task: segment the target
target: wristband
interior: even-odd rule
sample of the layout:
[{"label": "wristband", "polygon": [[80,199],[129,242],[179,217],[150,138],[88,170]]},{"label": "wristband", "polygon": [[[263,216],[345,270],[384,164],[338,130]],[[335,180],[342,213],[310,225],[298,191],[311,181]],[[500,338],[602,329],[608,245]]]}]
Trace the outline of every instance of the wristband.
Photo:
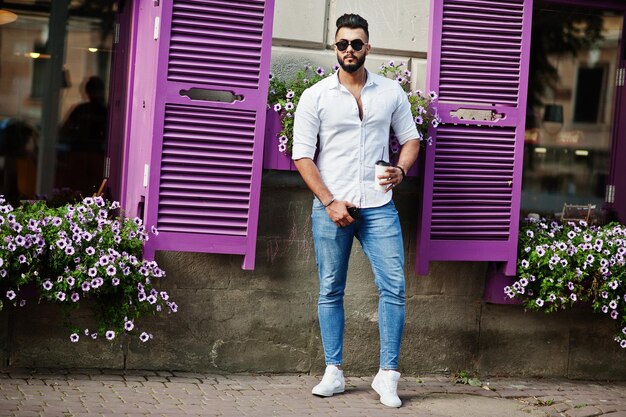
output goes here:
[{"label": "wristband", "polygon": [[332,198],[327,204],[323,204],[324,208],[326,208],[332,204],[335,200],[335,198]]},{"label": "wristband", "polygon": [[400,166],[394,166],[397,168],[401,170],[402,175],[402,179],[404,180],[406,176],[405,170]]}]

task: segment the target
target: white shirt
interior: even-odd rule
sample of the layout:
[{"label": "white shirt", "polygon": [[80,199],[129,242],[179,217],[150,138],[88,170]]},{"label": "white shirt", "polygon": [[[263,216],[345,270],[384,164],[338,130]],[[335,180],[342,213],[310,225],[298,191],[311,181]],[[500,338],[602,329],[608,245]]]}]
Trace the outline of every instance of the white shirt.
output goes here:
[{"label": "white shirt", "polygon": [[317,165],[322,179],[329,190],[337,200],[344,200],[363,208],[382,206],[391,200],[391,192],[385,192],[375,189],[374,165],[377,160],[382,159],[389,162],[389,143],[390,125],[401,145],[412,139],[417,140],[418,134],[406,93],[402,89],[397,81],[386,78],[368,71],[366,82],[361,93],[363,120],[359,119],[359,110],[355,98],[339,81],[337,73],[317,83],[304,91],[299,101],[295,114],[292,159],[314,158],[319,138],[319,153],[317,157]]}]

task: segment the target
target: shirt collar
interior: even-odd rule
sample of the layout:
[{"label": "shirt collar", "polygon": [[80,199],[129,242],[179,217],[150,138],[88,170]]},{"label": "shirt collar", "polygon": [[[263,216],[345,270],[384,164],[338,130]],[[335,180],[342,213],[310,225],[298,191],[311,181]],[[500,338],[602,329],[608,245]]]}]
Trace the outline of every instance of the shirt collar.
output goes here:
[{"label": "shirt collar", "polygon": [[[338,76],[339,70],[337,70],[333,75],[333,81],[334,82],[330,83],[329,89],[340,89],[341,84]],[[366,69],[367,77],[366,83],[365,83],[364,87],[373,85],[377,84],[373,75],[370,71]]]}]

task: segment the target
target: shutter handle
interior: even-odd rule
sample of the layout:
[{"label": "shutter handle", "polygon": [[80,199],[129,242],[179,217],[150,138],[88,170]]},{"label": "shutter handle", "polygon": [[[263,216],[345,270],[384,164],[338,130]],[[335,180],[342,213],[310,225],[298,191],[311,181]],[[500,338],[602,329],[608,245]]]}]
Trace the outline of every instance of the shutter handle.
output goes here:
[{"label": "shutter handle", "polygon": [[183,97],[187,97],[192,100],[208,101],[229,103],[233,103],[236,101],[243,101],[245,97],[242,95],[237,95],[231,91],[214,90],[210,89],[196,88],[191,88],[187,90],[180,90],[179,94]]},{"label": "shutter handle", "polygon": [[513,182],[514,181],[511,180],[507,181],[509,187],[512,187]]},{"label": "shutter handle", "polygon": [[450,111],[450,116],[455,117],[461,120],[491,121],[497,121],[506,118],[506,114],[502,113],[498,113],[494,110],[474,109],[460,108],[456,110]]}]

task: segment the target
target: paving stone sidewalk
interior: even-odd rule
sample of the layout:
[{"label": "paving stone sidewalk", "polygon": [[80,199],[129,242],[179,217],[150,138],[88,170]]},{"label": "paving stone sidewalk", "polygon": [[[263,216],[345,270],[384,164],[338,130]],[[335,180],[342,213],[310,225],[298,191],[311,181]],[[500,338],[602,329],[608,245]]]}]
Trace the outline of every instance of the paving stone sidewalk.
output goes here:
[{"label": "paving stone sidewalk", "polygon": [[47,417],[114,416],[320,416],[362,417],[371,416],[486,417],[548,416],[581,417],[603,416],[612,417],[626,417],[626,382],[610,383],[561,380],[492,378],[482,381],[483,387],[456,384],[447,376],[402,377],[399,386],[399,393],[404,405],[399,409],[389,409],[380,404],[376,395],[370,387],[371,378],[348,377],[346,383],[346,392],[331,398],[318,398],[310,394],[311,387],[317,383],[319,377],[304,375],[246,375],[240,374],[218,375],[197,373],[105,370],[9,370],[0,370],[0,416],[43,416]]}]

